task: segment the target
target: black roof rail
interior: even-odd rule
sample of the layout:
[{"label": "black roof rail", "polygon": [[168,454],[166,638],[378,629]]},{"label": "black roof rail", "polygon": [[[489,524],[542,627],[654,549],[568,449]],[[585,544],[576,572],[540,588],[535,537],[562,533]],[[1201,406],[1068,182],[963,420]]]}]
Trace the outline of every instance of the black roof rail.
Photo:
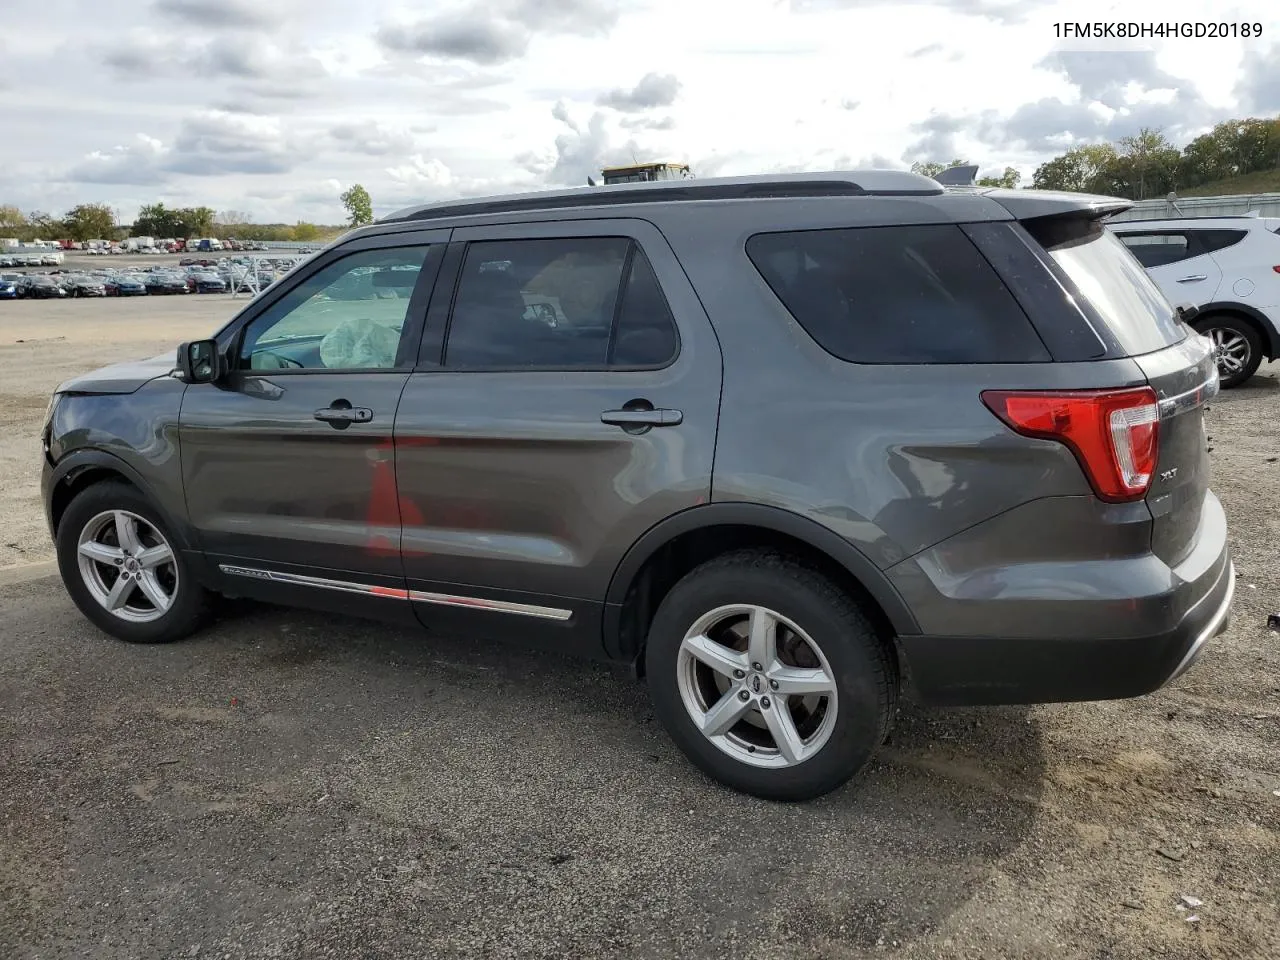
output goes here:
[{"label": "black roof rail", "polygon": [[849,196],[931,196],[944,194],[944,188],[929,178],[903,171],[868,170],[769,175],[649,182],[578,188],[450,201],[406,208],[383,218],[381,222],[410,221],[536,210],[663,202]]}]

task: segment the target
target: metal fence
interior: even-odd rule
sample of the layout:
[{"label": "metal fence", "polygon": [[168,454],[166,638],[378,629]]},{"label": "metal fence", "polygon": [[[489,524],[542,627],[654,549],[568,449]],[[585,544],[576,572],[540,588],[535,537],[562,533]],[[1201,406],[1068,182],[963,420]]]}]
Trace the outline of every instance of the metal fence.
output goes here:
[{"label": "metal fence", "polygon": [[1253,214],[1266,217],[1280,217],[1280,192],[1245,195],[1227,195],[1206,197],[1164,198],[1138,201],[1128,210],[1109,218],[1112,222],[1117,221],[1148,219],[1176,219],[1182,217],[1215,217],[1238,216]]}]

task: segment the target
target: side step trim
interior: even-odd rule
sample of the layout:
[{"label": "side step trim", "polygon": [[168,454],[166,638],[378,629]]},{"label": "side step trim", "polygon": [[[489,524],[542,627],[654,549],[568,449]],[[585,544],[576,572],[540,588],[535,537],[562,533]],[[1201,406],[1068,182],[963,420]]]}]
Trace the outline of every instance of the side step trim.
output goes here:
[{"label": "side step trim", "polygon": [[225,564],[220,564],[219,569],[224,574],[287,584],[313,587],[382,598],[408,600],[410,592],[405,589],[366,584],[298,574]]},{"label": "side step trim", "polygon": [[219,564],[219,570],[226,575],[243,577],[299,586],[304,586],[389,599],[407,600],[429,604],[513,614],[564,622],[573,616],[572,610],[507,601],[389,587],[229,564]]},{"label": "side step trim", "polygon": [[572,617],[572,610],[505,601],[428,592],[415,590],[409,592],[410,600],[437,605],[488,610],[494,612],[508,613],[558,621],[566,621]]}]

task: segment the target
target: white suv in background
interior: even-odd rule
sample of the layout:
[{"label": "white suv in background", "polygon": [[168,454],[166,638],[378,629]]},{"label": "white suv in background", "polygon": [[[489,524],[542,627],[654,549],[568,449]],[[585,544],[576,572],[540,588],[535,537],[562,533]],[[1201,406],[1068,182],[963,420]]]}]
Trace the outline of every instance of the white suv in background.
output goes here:
[{"label": "white suv in background", "polygon": [[1214,341],[1221,386],[1228,389],[1249,380],[1263,360],[1280,358],[1280,219],[1239,216],[1235,217],[1121,221],[1107,225],[1133,253],[1174,305],[1193,304],[1199,311],[1190,321],[1193,327]]}]

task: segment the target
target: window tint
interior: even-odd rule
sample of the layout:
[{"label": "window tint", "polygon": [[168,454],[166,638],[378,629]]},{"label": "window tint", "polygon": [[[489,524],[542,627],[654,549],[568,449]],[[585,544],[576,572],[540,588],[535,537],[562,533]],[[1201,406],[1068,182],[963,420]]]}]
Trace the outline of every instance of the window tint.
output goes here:
[{"label": "window tint", "polygon": [[1123,233],[1118,235],[1121,241],[1134,255],[1144,267],[1151,268],[1175,263],[1188,258],[1200,252],[1193,249],[1188,236],[1180,234]]},{"label": "window tint", "polygon": [[1246,230],[1215,229],[1211,230],[1195,230],[1195,235],[1200,244],[1201,252],[1211,253],[1226,249],[1242,241],[1248,235]]},{"label": "window tint", "polygon": [[670,312],[644,253],[627,238],[569,238],[559,239],[477,242],[469,244],[455,298],[446,347],[446,368],[515,368],[536,367],[568,369],[661,365],[673,357],[677,341]]},{"label": "window tint", "polygon": [[1184,340],[1188,329],[1178,321],[1172,306],[1151,278],[1116,235],[1096,222],[1082,218],[1047,218],[1040,222],[1028,221],[1023,224],[1068,276],[1080,294],[1112,332],[1124,350],[1133,356],[1148,353]]},{"label": "window tint", "polygon": [[240,349],[240,367],[254,369],[373,369],[394,368],[411,297],[428,250],[424,245],[357,252],[334,262],[297,286],[247,327]]},{"label": "window tint", "polygon": [[843,360],[866,363],[986,363],[1047,361],[1050,356],[1013,296],[957,225],[932,225],[824,230],[756,235],[746,245],[748,256],[789,312],[822,347]]},{"label": "window tint", "polygon": [[677,353],[678,335],[674,319],[651,265],[641,249],[634,247],[630,267],[630,274],[619,309],[617,323],[609,358],[611,366],[661,366],[671,361]]}]

